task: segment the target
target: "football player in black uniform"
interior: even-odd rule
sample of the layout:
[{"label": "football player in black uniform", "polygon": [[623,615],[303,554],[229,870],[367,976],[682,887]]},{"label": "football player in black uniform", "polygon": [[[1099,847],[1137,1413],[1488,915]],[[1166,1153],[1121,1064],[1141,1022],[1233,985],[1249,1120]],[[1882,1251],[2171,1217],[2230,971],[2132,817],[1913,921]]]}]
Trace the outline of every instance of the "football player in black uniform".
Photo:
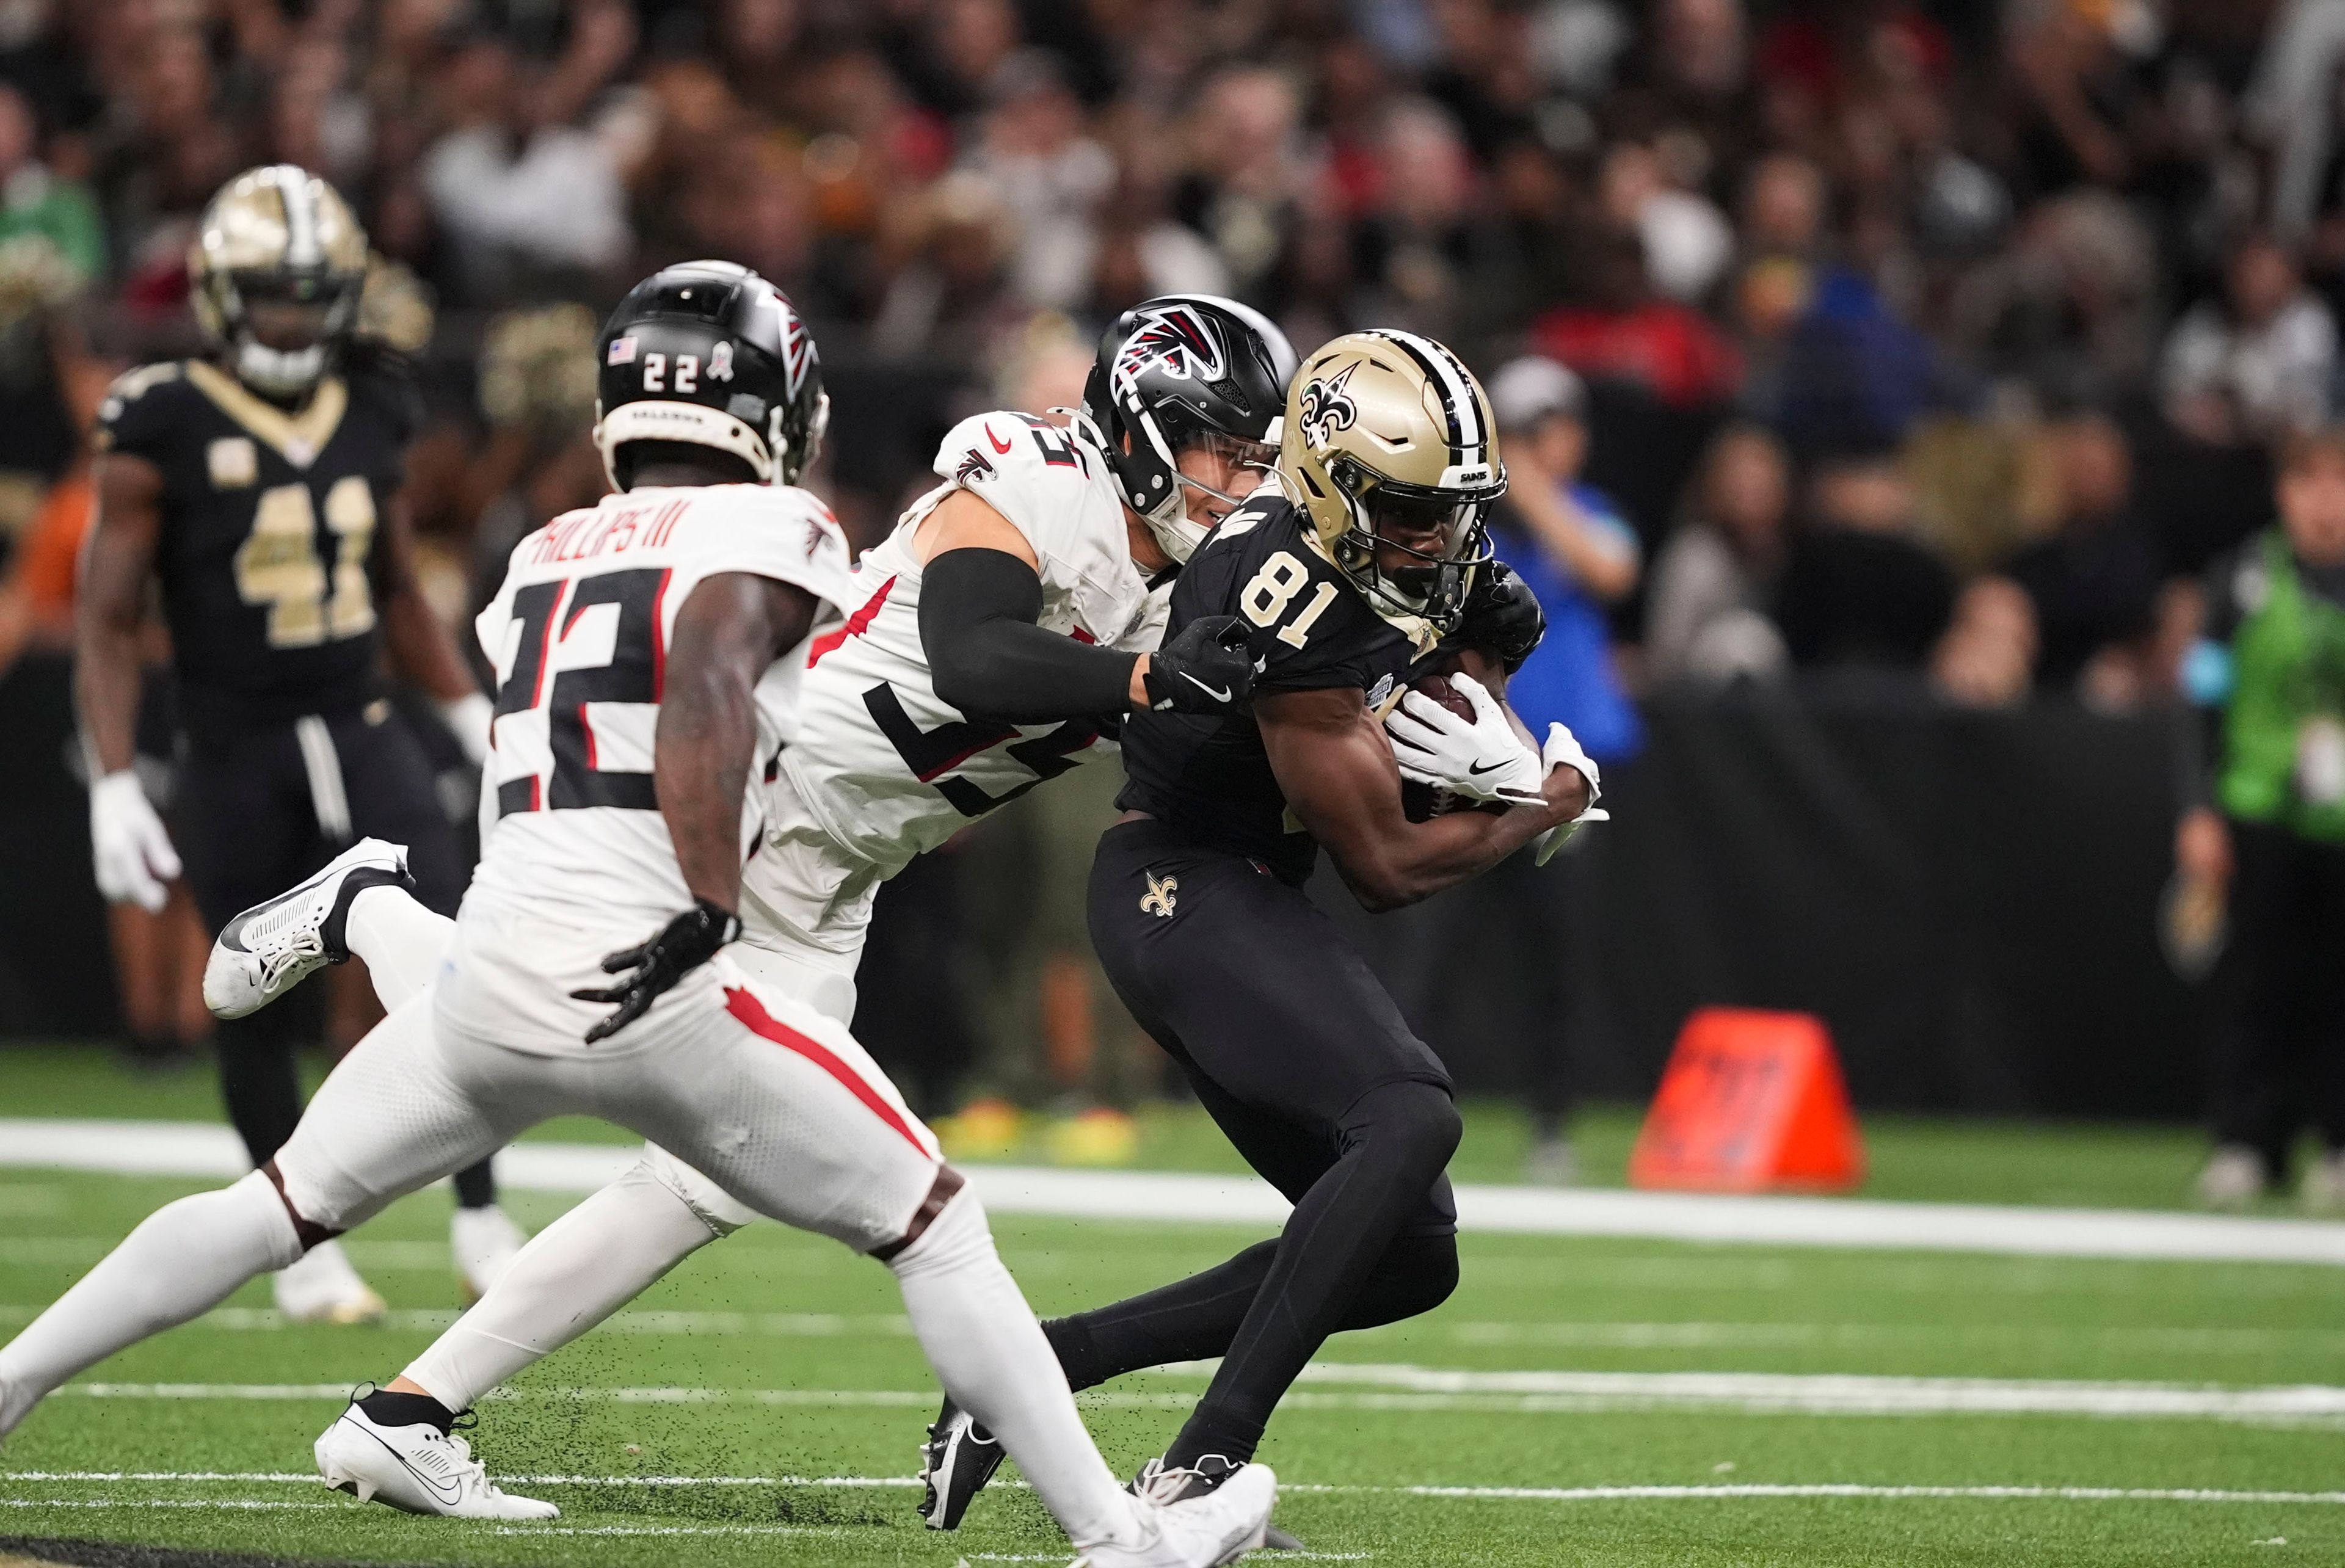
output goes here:
[{"label": "football player in black uniform", "polygon": [[[1173,586],[1170,632],[1204,616],[1239,617],[1258,668],[1250,710],[1221,717],[1139,713],[1125,723],[1123,818],[1102,837],[1090,885],[1090,930],[1111,980],[1141,1023],[1182,1065],[1208,1110],[1254,1167],[1296,1204],[1284,1232],[1194,1278],[1044,1325],[1075,1388],[1174,1361],[1223,1356],[1208,1391],[1172,1444],[1134,1483],[1155,1496],[1178,1497],[1213,1487],[1253,1456],[1274,1407],[1328,1333],[1405,1319],[1438,1306],[1457,1282],[1456,1210],[1444,1170],[1461,1132],[1446,1068],[1410,1029],[1373,971],[1302,891],[1323,845],[1355,895],[1372,910],[1405,905],[1470,878],[1538,839],[1549,850],[1593,803],[1597,771],[1559,725],[1541,755],[1477,683],[1456,679],[1476,716],[1468,722],[1405,686],[1461,645],[1500,672],[1527,653],[1541,625],[1518,581],[1488,561],[1485,513],[1505,487],[1484,391],[1446,347],[1405,332],[1362,332],[1337,339],[1307,359],[1290,389],[1274,478],[1218,527]],[[1405,806],[1402,772],[1489,806],[1416,818]],[[977,1451],[942,1504],[954,1522],[990,1468]],[[984,1435],[948,1411],[930,1449],[982,1446]]]},{"label": "football player in black uniform", "polygon": [[[412,389],[352,334],[367,262],[367,239],[348,207],[325,181],[289,165],[239,175],[207,207],[188,261],[195,310],[217,349],[209,359],[147,365],[119,379],[101,409],[94,484],[98,501],[82,571],[76,692],[90,766],[93,845],[99,886],[108,899],[159,908],[180,858],[133,771],[133,731],[141,683],[137,635],[156,579],[170,638],[184,744],[177,835],[198,908],[213,933],[365,835],[405,845],[420,897],[452,916],[467,874],[424,751],[385,698],[381,655],[436,700],[475,759],[485,753],[490,707],[418,587],[401,491],[403,451],[415,426]],[[264,1165],[290,1134],[302,1110],[287,1015],[223,1021],[217,1036],[224,1099],[255,1166]],[[380,1315],[383,1306],[336,1249],[319,1249],[277,1279],[279,1308],[307,1320],[352,1321]],[[453,1239],[460,1270],[477,1293],[520,1246],[484,1164],[462,1175]],[[357,874],[397,877],[395,865]]]}]

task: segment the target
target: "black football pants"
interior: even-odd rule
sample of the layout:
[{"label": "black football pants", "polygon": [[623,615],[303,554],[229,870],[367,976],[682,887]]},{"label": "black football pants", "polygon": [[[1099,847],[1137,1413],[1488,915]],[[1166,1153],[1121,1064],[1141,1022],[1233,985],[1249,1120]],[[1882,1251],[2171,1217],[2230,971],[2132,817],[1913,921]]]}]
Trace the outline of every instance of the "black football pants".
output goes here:
[{"label": "black football pants", "polygon": [[[419,900],[439,913],[453,916],[468,875],[455,833],[442,804],[431,764],[414,733],[386,701],[364,707],[189,743],[180,770],[173,835],[207,931],[215,936],[239,913],[296,885],[360,837],[373,836],[406,845]],[[303,1108],[295,1057],[301,1015],[283,1005],[218,1025],[216,1046],[226,1108],[256,1168],[267,1162],[290,1136]],[[493,1181],[485,1161],[456,1178],[460,1203],[477,1208],[494,1201]]]},{"label": "black football pants", "polygon": [[2309,1124],[2330,1151],[2345,1151],[2345,846],[2306,840],[2285,829],[2233,820],[2236,875],[2230,892],[2228,940],[2215,976],[2214,1129],[2218,1141],[2255,1148],[2275,1180],[2286,1177],[2290,1146]]},{"label": "black football pants", "polygon": [[1209,1452],[1250,1459],[1278,1401],[1329,1334],[1413,1317],[1446,1300],[1457,1280],[1455,1203],[1444,1170],[1461,1134],[1447,1070],[1411,1030],[1365,961],[1306,896],[1246,858],[1189,845],[1150,819],[1111,828],[1095,857],[1088,903],[1091,936],[1108,976],[1136,1018],[1181,1065],[1206,1108],[1253,1167],[1296,1205],[1282,1233],[1201,1274],[1143,1295],[1045,1325],[1076,1388],[1146,1366],[1219,1355],[1223,1362],[1166,1460],[1181,1465]]}]

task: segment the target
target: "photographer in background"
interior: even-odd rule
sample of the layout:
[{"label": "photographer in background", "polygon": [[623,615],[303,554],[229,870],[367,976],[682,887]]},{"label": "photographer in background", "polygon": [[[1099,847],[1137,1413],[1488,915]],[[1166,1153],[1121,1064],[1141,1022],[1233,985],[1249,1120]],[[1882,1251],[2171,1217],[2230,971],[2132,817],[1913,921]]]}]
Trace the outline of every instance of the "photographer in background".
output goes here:
[{"label": "photographer in background", "polygon": [[2345,1207],[2345,428],[2294,437],[2284,450],[2277,488],[2280,523],[2250,538],[2209,572],[2205,635],[2185,662],[2184,688],[2208,715],[2204,764],[2191,771],[2196,801],[2178,824],[2176,845],[2183,910],[2197,906],[2201,945],[2213,946],[2227,901],[2228,935],[2215,967],[2214,1132],[2218,1148],[2197,1181],[2201,1201],[2237,1208],[2286,1181],[2291,1144],[2309,1121],[2323,1150],[2301,1179],[2305,1207],[2330,1212]]},{"label": "photographer in background", "polygon": [[[1638,539],[1609,497],[1579,480],[1589,449],[1586,390],[1578,375],[1552,359],[1531,355],[1504,365],[1488,384],[1509,486],[1492,520],[1496,555],[1521,576],[1546,616],[1545,636],[1506,682],[1506,699],[1536,734],[1560,722],[1608,768],[1642,748],[1642,726],[1622,687],[1609,640],[1608,608],[1635,592],[1642,567]],[[1571,1185],[1580,1175],[1567,1128],[1575,1099],[1568,1041],[1568,955],[1583,937],[1573,927],[1586,840],[1576,838],[1558,859],[1541,868],[1528,854],[1515,855],[1482,876],[1471,896],[1436,896],[1420,907],[1379,916],[1372,940],[1407,1015],[1438,1050],[1469,1024],[1458,1012],[1471,992],[1447,981],[1477,965],[1503,964],[1519,981],[1525,1002],[1520,1076],[1532,1121],[1525,1179],[1543,1185]]]}]

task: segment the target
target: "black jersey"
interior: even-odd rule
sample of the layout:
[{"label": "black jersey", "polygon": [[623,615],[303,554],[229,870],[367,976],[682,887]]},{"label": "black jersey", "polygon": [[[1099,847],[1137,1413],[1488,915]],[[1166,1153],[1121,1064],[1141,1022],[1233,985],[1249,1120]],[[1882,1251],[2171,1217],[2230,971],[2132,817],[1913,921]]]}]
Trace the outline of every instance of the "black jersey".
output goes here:
[{"label": "black jersey", "polygon": [[[1372,707],[1384,704],[1420,652],[1410,638],[1376,612],[1363,594],[1317,551],[1304,513],[1283,498],[1250,502],[1222,522],[1183,569],[1172,593],[1167,636],[1201,616],[1236,615],[1246,630],[1257,669],[1256,693],[1335,687],[1357,687]],[[1122,738],[1127,783],[1116,804],[1149,813],[1186,840],[1259,859],[1284,881],[1299,884],[1308,877],[1317,845],[1292,815],[1250,713],[1214,716],[1150,711],[1129,717]]]},{"label": "black jersey", "polygon": [[361,705],[380,693],[374,592],[377,519],[403,480],[403,451],[417,424],[411,389],[382,370],[326,379],[298,416],[265,401],[207,361],[178,361],[143,367],[117,380],[100,411],[99,450],[137,455],[163,474],[156,571],[161,584],[184,722],[194,734],[227,733]]}]

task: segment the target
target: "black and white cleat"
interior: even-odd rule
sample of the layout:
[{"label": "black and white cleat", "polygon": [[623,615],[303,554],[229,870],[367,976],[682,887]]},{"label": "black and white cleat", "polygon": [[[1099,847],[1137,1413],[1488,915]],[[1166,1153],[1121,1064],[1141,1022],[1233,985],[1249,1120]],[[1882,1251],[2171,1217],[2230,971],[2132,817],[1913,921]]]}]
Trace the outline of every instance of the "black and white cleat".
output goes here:
[{"label": "black and white cleat", "polygon": [[930,1530],[958,1529],[971,1501],[997,1472],[1005,1458],[1001,1444],[948,1397],[922,1447],[922,1498],[917,1507]]},{"label": "black and white cleat", "polygon": [[560,1510],[551,1502],[506,1493],[490,1481],[482,1465],[472,1458],[466,1441],[428,1423],[391,1427],[375,1422],[354,1401],[318,1439],[313,1451],[320,1477],[330,1488],[409,1512],[455,1518],[524,1521],[557,1518]]},{"label": "black and white cleat", "polygon": [[350,900],[364,887],[388,885],[412,889],[404,846],[370,838],[361,840],[295,888],[238,914],[222,929],[208,957],[202,989],[206,1006],[217,1017],[239,1019],[265,1007],[320,966],[343,962],[349,956],[343,935]]}]

